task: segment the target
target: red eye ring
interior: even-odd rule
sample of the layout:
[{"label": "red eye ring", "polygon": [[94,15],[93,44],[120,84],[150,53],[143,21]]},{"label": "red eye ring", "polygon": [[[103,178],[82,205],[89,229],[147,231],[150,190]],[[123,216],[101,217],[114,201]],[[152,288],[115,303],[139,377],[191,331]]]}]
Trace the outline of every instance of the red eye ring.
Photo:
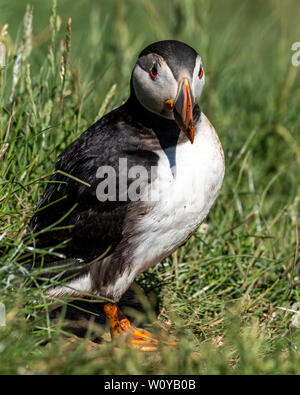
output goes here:
[{"label": "red eye ring", "polygon": [[150,69],[149,73],[152,79],[155,79],[158,75],[158,73],[156,65],[154,64],[152,68]]},{"label": "red eye ring", "polygon": [[202,66],[201,66],[198,76],[199,80],[200,79],[203,77],[204,71]]}]

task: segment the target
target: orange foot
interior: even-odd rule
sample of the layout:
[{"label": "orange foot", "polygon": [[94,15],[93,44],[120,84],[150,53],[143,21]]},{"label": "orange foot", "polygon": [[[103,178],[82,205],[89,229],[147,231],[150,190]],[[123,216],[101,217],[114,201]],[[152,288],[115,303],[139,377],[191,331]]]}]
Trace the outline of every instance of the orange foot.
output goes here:
[{"label": "orange foot", "polygon": [[[126,341],[134,347],[138,348],[142,351],[155,351],[160,340],[153,338],[151,333],[143,329],[136,328],[131,326],[130,322],[117,307],[116,304],[104,304],[104,311],[107,318],[109,319],[111,336],[114,338],[121,336],[125,336]],[[176,346],[176,342],[162,342],[165,344],[172,346]]]}]

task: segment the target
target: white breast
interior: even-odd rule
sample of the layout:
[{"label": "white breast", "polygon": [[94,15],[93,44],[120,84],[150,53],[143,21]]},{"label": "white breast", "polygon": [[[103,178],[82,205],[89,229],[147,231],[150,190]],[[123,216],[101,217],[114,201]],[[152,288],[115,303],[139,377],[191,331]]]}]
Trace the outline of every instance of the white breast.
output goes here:
[{"label": "white breast", "polygon": [[153,208],[139,223],[139,230],[133,242],[138,246],[135,250],[133,261],[134,272],[132,276],[136,275],[157,263],[185,242],[201,223],[208,213],[217,196],[222,184],[225,168],[223,151],[216,132],[204,114],[202,113],[200,121],[197,126],[194,144],[187,142],[176,147],[176,156],[175,167],[172,172],[167,154],[163,151],[159,151],[158,176],[147,195],[153,197],[158,200],[153,203]]}]

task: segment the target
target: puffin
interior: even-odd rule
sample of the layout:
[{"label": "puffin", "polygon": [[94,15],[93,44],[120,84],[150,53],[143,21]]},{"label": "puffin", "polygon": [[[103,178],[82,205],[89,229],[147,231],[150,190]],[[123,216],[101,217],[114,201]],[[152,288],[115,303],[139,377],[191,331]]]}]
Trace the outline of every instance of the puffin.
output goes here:
[{"label": "puffin", "polygon": [[[198,104],[205,82],[205,73],[202,59],[195,49],[180,41],[165,40],[153,43],[141,51],[132,72],[130,82],[130,96],[126,102],[104,116],[85,131],[58,156],[55,171],[45,189],[28,226],[28,232],[34,240],[35,247],[60,253],[59,259],[52,254],[44,256],[40,265],[52,275],[60,274],[61,282],[48,288],[46,292],[48,297],[88,297],[92,295],[103,298],[105,315],[109,324],[112,338],[123,336],[129,344],[142,350],[155,350],[160,342],[149,332],[140,328],[135,328],[118,307],[118,302],[139,274],[156,265],[186,243],[206,217],[214,203],[222,186],[225,169],[224,153],[216,131]],[[30,266],[37,268],[37,260]]]}]

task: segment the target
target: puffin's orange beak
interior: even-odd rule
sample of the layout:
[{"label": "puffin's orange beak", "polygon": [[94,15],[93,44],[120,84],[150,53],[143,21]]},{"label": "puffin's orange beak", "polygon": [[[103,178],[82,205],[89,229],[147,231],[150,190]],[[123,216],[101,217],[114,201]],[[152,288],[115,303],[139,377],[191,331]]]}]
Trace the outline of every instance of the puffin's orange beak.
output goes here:
[{"label": "puffin's orange beak", "polygon": [[178,90],[177,97],[174,107],[174,116],[177,123],[180,128],[187,136],[192,144],[194,140],[194,129],[193,112],[193,108],[194,100],[189,79],[184,77],[180,82]]}]

